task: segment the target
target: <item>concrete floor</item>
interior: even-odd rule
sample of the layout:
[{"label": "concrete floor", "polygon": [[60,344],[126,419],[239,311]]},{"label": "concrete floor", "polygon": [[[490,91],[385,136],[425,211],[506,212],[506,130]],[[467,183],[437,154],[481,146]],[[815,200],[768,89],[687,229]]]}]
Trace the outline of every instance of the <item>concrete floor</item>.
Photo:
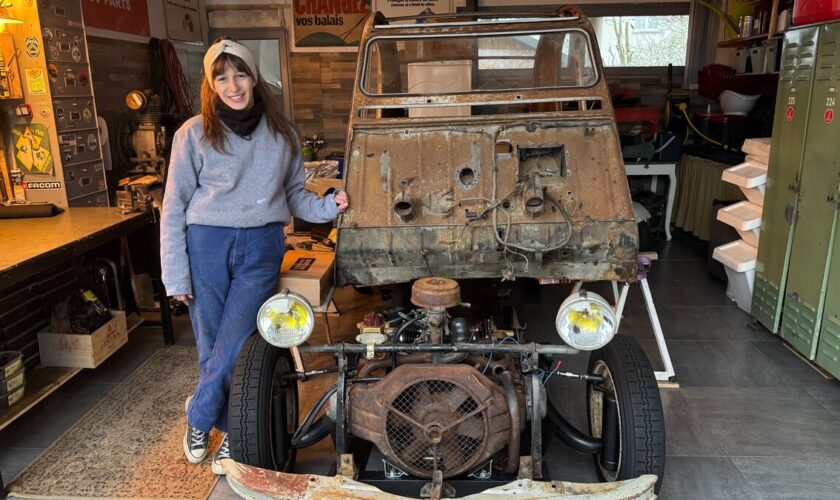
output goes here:
[{"label": "concrete floor", "polygon": [[[755,331],[747,327],[748,317],[725,296],[725,286],[707,274],[705,247],[679,238],[660,248],[660,257],[649,280],[681,388],[661,390],[666,417],[667,441],[666,470],[661,499],[776,499],[819,499],[840,498],[840,382],[825,377],[790,352],[779,338],[765,331]],[[157,349],[163,347],[159,329],[142,328],[132,333],[128,345],[97,370],[86,370],[0,434],[0,470],[7,483]],[[551,286],[539,289],[538,295],[522,289],[517,297],[534,339],[551,339],[554,334],[553,318],[569,287]],[[546,457],[553,478],[578,481],[596,481],[591,458],[555,441]],[[662,367],[639,289],[635,286],[631,291],[621,330],[639,339],[657,370]],[[556,377],[548,383],[553,399],[574,424],[585,429],[584,385]],[[337,298],[343,317],[332,319],[333,337],[352,338],[356,319],[370,310],[370,297],[361,298],[351,290],[342,290]],[[329,439],[299,454],[299,470],[326,474],[332,454]],[[301,386],[302,406],[309,407],[331,381],[322,377]],[[177,317],[180,345],[193,344],[187,317]],[[238,498],[221,480],[210,498],[216,500]],[[586,356],[564,359],[564,367],[572,371],[585,366]],[[307,360],[307,366],[330,363],[329,357]],[[319,325],[312,341],[324,341],[323,325]]]}]

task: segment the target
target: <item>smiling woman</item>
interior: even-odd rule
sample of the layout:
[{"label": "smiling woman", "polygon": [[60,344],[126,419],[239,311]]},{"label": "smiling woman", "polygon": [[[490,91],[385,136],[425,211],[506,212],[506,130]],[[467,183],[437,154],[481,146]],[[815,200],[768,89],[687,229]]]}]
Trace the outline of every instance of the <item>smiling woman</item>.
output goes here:
[{"label": "smiling woman", "polygon": [[[205,55],[201,114],[189,120],[175,133],[161,219],[161,257],[163,281],[168,293],[188,305],[198,350],[200,380],[185,406],[188,425],[182,442],[187,461],[199,464],[208,453],[208,435],[212,428],[227,432],[227,400],[234,363],[244,341],[256,330],[254,320],[261,304],[275,292],[284,250],[284,227],[293,215],[314,222],[329,222],[348,206],[347,194],[339,192],[320,198],[305,191],[299,137],[293,125],[283,117],[247,46],[223,38],[212,45]],[[213,462],[213,471],[222,475],[221,460],[229,458],[228,440],[225,436]]]}]

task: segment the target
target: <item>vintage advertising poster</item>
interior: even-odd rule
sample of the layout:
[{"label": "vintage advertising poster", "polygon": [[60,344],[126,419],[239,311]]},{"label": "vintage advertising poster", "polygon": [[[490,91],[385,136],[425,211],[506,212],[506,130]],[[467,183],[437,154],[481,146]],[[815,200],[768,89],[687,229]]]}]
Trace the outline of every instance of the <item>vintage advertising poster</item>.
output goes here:
[{"label": "vintage advertising poster", "polygon": [[11,130],[11,137],[14,145],[15,161],[18,168],[25,174],[53,174],[53,158],[51,154],[48,132],[47,128],[43,125],[33,123],[28,125],[14,125]]},{"label": "vintage advertising poster", "polygon": [[453,0],[373,0],[373,11],[380,11],[387,17],[397,17],[416,16],[422,13],[428,9],[435,14],[454,13],[453,4]]},{"label": "vintage advertising poster", "polygon": [[357,49],[366,20],[370,13],[370,0],[293,0],[293,33],[294,49],[315,50],[353,50]]},{"label": "vintage advertising poster", "polygon": [[85,26],[145,36],[150,36],[147,0],[82,0],[82,4]]},{"label": "vintage advertising poster", "polygon": [[174,40],[188,42],[202,42],[203,40],[199,15],[199,5],[198,0],[164,0],[167,33],[170,40]]}]

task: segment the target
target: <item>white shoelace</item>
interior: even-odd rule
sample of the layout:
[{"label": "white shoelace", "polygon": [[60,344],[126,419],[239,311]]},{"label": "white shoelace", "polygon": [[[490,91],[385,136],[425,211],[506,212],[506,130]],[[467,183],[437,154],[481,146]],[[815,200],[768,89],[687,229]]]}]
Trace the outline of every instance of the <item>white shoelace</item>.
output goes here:
[{"label": "white shoelace", "polygon": [[197,428],[191,427],[190,434],[190,449],[193,449],[206,447],[207,443],[206,438],[206,432],[201,431]]},{"label": "white shoelace", "polygon": [[230,458],[229,443],[228,437],[226,434],[220,445],[217,455],[217,459],[225,459]]}]

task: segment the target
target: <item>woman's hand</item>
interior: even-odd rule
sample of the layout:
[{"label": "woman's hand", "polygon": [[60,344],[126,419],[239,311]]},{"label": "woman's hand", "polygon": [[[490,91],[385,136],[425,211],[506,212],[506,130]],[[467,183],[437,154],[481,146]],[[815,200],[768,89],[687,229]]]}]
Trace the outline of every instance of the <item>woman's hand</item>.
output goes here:
[{"label": "woman's hand", "polygon": [[342,190],[335,193],[334,199],[338,208],[339,212],[344,212],[349,206],[349,198],[346,191]]},{"label": "woman's hand", "polygon": [[189,304],[189,301],[193,300],[193,295],[191,294],[182,294],[180,295],[174,295],[173,298],[187,305]]}]

